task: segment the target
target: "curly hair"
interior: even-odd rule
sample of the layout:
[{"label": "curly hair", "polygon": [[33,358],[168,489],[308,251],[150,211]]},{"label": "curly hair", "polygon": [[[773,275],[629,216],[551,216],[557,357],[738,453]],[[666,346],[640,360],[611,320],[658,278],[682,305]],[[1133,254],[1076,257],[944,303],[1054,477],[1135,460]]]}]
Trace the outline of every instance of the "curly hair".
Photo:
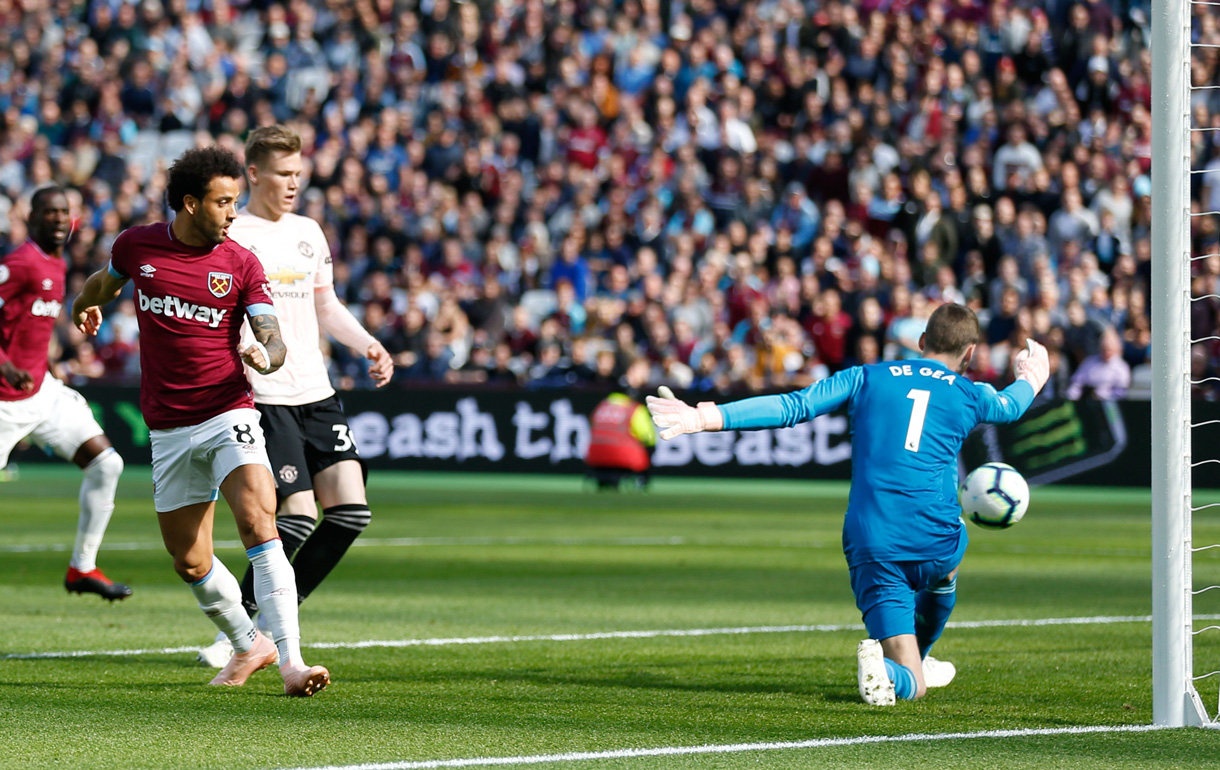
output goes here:
[{"label": "curly hair", "polygon": [[234,154],[222,148],[214,146],[188,150],[176,160],[169,169],[166,194],[169,205],[176,212],[181,212],[184,206],[185,197],[189,195],[201,200],[205,197],[208,186],[214,178],[221,177],[239,179],[243,178],[243,170],[240,163]]}]

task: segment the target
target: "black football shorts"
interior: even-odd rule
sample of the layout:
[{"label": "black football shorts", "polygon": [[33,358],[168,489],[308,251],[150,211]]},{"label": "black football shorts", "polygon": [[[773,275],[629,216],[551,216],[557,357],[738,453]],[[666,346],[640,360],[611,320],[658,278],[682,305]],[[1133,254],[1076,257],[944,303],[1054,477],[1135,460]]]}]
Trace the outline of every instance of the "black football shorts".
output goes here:
[{"label": "black football shorts", "polygon": [[332,396],[321,401],[303,405],[278,405],[258,404],[268,455],[277,487],[277,495],[282,499],[294,493],[313,489],[313,475],[341,461],[350,459],[361,460],[351,431],[337,397]]}]

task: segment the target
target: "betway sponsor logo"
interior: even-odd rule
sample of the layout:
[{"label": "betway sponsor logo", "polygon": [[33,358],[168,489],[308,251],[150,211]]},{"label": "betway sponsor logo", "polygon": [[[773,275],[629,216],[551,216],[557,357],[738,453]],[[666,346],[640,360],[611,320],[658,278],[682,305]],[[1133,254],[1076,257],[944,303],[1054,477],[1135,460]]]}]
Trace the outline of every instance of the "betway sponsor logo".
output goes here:
[{"label": "betway sponsor logo", "polygon": [[144,294],[141,290],[137,290],[137,302],[140,310],[157,314],[205,323],[212,328],[217,328],[229,310],[215,308],[187,302],[175,296],[155,297],[150,297]]},{"label": "betway sponsor logo", "polygon": [[54,318],[58,317],[62,308],[62,303],[56,300],[46,301],[41,299],[37,299],[32,303],[31,310],[31,314],[35,316]]}]

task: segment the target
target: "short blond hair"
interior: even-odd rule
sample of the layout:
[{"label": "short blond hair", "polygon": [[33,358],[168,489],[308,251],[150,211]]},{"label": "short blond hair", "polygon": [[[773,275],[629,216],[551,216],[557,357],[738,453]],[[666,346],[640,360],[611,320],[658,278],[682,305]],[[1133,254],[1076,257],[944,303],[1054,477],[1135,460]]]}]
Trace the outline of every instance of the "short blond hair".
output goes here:
[{"label": "short blond hair", "polygon": [[260,167],[270,159],[274,152],[284,152],[290,154],[301,152],[302,142],[300,135],[292,129],[282,125],[278,124],[256,128],[250,133],[245,146],[245,156],[246,164]]}]

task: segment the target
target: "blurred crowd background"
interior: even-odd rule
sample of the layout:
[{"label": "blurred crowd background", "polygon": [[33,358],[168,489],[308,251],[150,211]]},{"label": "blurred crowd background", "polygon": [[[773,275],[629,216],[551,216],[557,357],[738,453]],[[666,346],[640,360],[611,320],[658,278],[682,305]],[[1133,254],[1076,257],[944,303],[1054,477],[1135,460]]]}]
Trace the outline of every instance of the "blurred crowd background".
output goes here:
[{"label": "blurred crowd background", "polygon": [[[737,393],[807,385],[851,364],[914,357],[926,317],[941,302],[965,303],[979,312],[985,336],[969,376],[1003,386],[1014,354],[1031,335],[1052,350],[1051,397],[1147,397],[1149,387],[1150,73],[1148,0],[860,0],[421,0],[291,0],[284,4],[237,0],[0,0],[0,248],[22,242],[29,189],[52,180],[69,187],[78,223],[70,244],[69,300],[127,226],[167,219],[164,168],[187,147],[217,143],[239,152],[250,128],[279,121],[304,136],[307,178],[299,212],[320,221],[331,242],[338,294],[396,357],[396,383],[490,383],[512,387],[654,387]],[[135,381],[139,340],[131,301],[111,305],[101,337],[87,342],[63,318],[55,358],[70,381]],[[1220,294],[1220,231],[1215,216],[1193,218],[1195,296]],[[362,359],[331,343],[328,358],[339,388],[368,387]],[[1220,211],[1220,173],[1192,175],[1191,200],[1198,211]],[[1219,131],[1194,133],[1194,168],[1220,170]],[[1200,91],[1192,104],[1195,127],[1220,127],[1220,91]],[[1192,337],[1216,336],[1220,300],[1193,303]],[[1195,4],[1194,40],[1220,45],[1215,9]],[[1195,84],[1215,84],[1220,50],[1201,48],[1192,64]],[[1193,350],[1196,380],[1216,373],[1219,349],[1202,342]]]}]

